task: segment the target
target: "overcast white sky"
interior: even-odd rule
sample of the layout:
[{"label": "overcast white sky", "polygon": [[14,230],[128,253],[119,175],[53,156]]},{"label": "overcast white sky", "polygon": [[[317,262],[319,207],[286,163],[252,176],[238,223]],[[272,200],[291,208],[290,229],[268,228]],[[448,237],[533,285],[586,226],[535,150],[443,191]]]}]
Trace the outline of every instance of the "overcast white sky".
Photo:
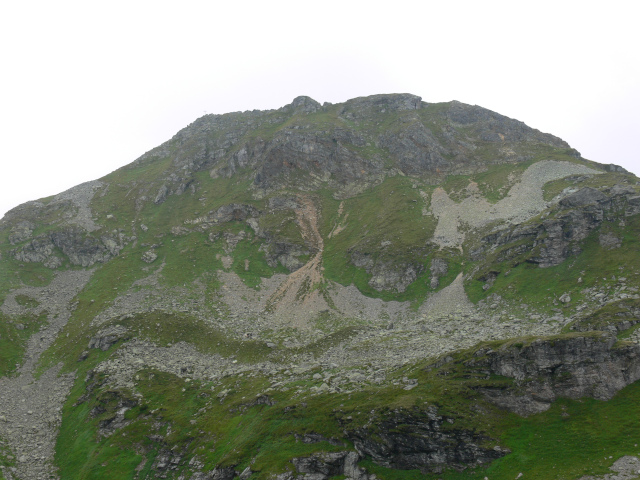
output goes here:
[{"label": "overcast white sky", "polygon": [[636,145],[640,136],[640,29],[637,25],[636,1],[579,2],[554,0],[530,2],[498,1],[307,1],[134,1],[87,2],[61,1],[1,2],[0,16],[0,216],[20,203],[58,193],[79,183],[98,178],[130,162],[167,139],[202,114],[281,107],[300,94],[334,103],[369,94],[403,92],[417,94],[428,102],[456,100],[488,108],[565,139],[588,159],[621,165],[640,176],[640,154]]}]

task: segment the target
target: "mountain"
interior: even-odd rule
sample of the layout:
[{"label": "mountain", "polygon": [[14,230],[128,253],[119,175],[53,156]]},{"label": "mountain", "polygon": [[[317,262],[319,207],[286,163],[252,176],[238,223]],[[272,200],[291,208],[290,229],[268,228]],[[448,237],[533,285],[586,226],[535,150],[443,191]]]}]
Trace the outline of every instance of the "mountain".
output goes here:
[{"label": "mountain", "polygon": [[139,159],[103,178],[15,208],[0,221],[0,478],[11,479],[330,479],[631,478],[640,467],[640,382],[640,180],[620,167],[586,160],[563,140],[483,108],[455,102],[429,104],[413,94],[362,97],[333,105],[302,96],[280,109],[203,116]]}]

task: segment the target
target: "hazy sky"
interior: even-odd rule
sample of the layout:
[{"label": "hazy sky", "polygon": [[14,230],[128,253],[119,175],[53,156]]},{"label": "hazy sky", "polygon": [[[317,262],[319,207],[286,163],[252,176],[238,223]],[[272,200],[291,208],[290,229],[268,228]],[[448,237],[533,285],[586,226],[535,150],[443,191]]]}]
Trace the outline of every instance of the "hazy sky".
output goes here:
[{"label": "hazy sky", "polygon": [[640,176],[640,155],[636,146],[640,135],[640,37],[634,1],[581,2],[563,1],[403,1],[384,2],[359,1],[287,2],[143,1],[77,2],[59,1],[3,2],[0,10],[0,136],[2,144],[0,179],[0,215],[17,204],[58,193],[79,183],[100,177],[132,161],[203,114],[282,107],[299,94],[334,103],[369,94],[403,92],[417,94],[428,102],[455,100],[480,105],[565,139],[585,157],[604,163],[617,163]]}]

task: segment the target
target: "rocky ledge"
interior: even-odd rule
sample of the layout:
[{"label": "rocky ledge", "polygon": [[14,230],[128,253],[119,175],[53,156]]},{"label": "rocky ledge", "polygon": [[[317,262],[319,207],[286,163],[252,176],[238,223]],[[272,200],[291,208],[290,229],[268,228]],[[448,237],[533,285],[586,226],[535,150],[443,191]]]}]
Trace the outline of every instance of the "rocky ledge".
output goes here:
[{"label": "rocky ledge", "polygon": [[479,370],[489,375],[500,375],[516,380],[511,388],[480,388],[481,392],[494,404],[524,416],[547,410],[556,398],[561,397],[576,399],[583,397],[591,397],[602,400],[609,400],[620,390],[640,378],[640,345],[623,342],[618,343],[615,336],[601,332],[578,335],[574,334],[537,339],[530,342],[514,340],[503,344],[500,348],[483,347],[474,352],[472,359],[464,362],[467,367]]}]

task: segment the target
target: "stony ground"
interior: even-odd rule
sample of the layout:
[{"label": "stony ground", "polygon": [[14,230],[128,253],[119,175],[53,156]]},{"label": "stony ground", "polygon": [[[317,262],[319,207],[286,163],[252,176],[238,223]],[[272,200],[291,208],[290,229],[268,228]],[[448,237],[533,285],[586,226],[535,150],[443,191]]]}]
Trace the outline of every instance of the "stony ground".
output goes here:
[{"label": "stony ground", "polygon": [[583,476],[578,480],[635,480],[640,478],[640,459],[636,456],[624,456],[614,462],[613,466],[609,468],[614,472],[603,476]]},{"label": "stony ground", "polygon": [[56,437],[60,425],[61,417],[60,411],[73,383],[74,375],[59,375],[60,366],[52,367],[36,379],[35,370],[39,357],[52,343],[71,315],[72,301],[75,296],[85,285],[93,272],[90,270],[60,272],[49,286],[40,288],[32,287],[24,287],[14,291],[8,295],[2,307],[3,313],[10,315],[25,313],[23,308],[15,300],[15,296],[20,294],[29,296],[40,302],[41,308],[47,311],[47,325],[29,339],[23,364],[13,376],[0,378],[0,437],[7,441],[13,456],[17,461],[15,467],[2,471],[9,480],[14,478],[29,479],[43,479],[55,475],[53,459]]},{"label": "stony ground", "polygon": [[[483,340],[554,334],[573,319],[559,309],[550,315],[519,309],[495,295],[473,306],[464,292],[462,273],[448,286],[427,298],[416,312],[408,302],[389,302],[364,296],[352,285],[347,287],[323,279],[321,263],[323,243],[314,206],[303,196],[296,214],[304,236],[316,250],[307,264],[292,275],[276,275],[262,281],[259,289],[248,288],[234,272],[216,272],[223,286],[213,295],[197,280],[189,287],[168,288],[161,281],[163,265],[148,268],[148,276],[140,280],[92,320],[95,327],[131,314],[156,310],[187,313],[208,322],[230,337],[263,341],[274,350],[262,360],[250,365],[217,355],[206,355],[183,343],[161,347],[143,339],[131,339],[114,355],[95,369],[109,374],[112,384],[133,389],[135,377],[143,366],[189,378],[216,382],[227,375],[265,375],[272,381],[268,390],[294,388],[287,385],[300,380],[315,381],[316,386],[299,394],[355,391],[367,385],[388,382],[389,373],[401,365],[469,347]],[[36,379],[35,370],[38,360],[71,316],[74,296],[85,286],[93,271],[61,271],[47,288],[23,287],[8,294],[0,309],[9,316],[46,310],[48,324],[29,340],[24,363],[13,376],[0,378],[0,438],[8,443],[17,466],[2,469],[6,479],[56,478],[53,460],[56,434],[60,424],[60,411],[74,380],[73,375],[59,375],[59,367],[53,367]],[[566,162],[540,162],[526,170],[504,199],[491,205],[477,193],[456,204],[442,189],[433,194],[429,213],[439,218],[434,241],[444,247],[460,246],[464,239],[463,226],[479,227],[493,221],[521,222],[548,207],[542,196],[543,183],[574,174],[592,174],[596,171]],[[85,184],[55,198],[60,201],[73,200],[78,210],[72,220],[90,231],[95,228],[87,203],[100,184]],[[320,353],[294,353],[294,349],[308,345],[347,325],[357,327],[350,336],[336,342]],[[625,457],[607,480],[631,480],[637,457]],[[609,291],[606,302],[622,298],[639,298],[637,291],[620,284],[613,294]],[[16,295],[26,295],[41,303],[32,311],[16,302]],[[324,294],[304,287],[324,283]],[[601,292],[593,291],[594,304],[583,308],[596,307]],[[640,342],[640,329],[630,339]]]},{"label": "stony ground", "polygon": [[431,204],[431,212],[439,219],[434,236],[433,241],[442,247],[459,247],[463,243],[465,236],[461,227],[464,225],[476,228],[496,222],[522,223],[547,208],[548,204],[543,197],[543,187],[547,182],[578,174],[597,174],[601,172],[576,164],[548,160],[535,163],[524,172],[520,181],[511,188],[507,196],[494,204],[490,203],[477,191],[460,202],[454,202],[442,188],[436,189],[432,195]]}]

